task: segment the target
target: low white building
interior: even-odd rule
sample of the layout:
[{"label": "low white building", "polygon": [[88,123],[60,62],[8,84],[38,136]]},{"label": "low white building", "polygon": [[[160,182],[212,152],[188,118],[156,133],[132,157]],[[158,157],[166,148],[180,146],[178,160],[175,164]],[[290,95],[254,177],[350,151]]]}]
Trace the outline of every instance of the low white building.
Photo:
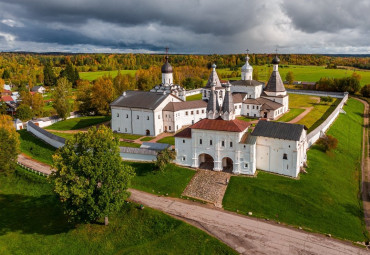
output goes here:
[{"label": "low white building", "polygon": [[43,86],[35,86],[31,88],[31,92],[34,92],[44,94],[46,90]]}]

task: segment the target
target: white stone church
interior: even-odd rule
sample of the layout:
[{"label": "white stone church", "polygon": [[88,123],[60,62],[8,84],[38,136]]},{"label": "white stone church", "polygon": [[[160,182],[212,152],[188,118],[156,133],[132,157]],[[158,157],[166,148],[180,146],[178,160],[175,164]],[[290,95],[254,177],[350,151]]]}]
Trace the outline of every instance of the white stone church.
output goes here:
[{"label": "white stone church", "polygon": [[288,111],[289,97],[286,91],[278,71],[279,58],[275,57],[273,61],[273,71],[269,80],[266,86],[261,82],[252,79],[253,68],[249,63],[249,58],[247,55],[245,64],[241,70],[241,80],[222,83],[217,74],[215,65],[212,66],[212,70],[206,86],[202,90],[202,100],[190,101],[186,101],[186,90],[179,85],[173,83],[173,69],[168,60],[168,56],[166,56],[166,60],[162,68],[162,83],[153,87],[151,91],[126,91],[111,104],[112,119],[111,124],[112,130],[121,133],[138,134],[143,135],[156,136],[163,132],[176,132],[186,126],[191,125],[206,117],[206,108],[211,92],[211,87],[214,87],[217,99],[216,103],[220,106],[222,105],[225,97],[227,87],[229,87],[232,95],[235,114],[253,118],[261,118],[273,120],[277,118]]}]

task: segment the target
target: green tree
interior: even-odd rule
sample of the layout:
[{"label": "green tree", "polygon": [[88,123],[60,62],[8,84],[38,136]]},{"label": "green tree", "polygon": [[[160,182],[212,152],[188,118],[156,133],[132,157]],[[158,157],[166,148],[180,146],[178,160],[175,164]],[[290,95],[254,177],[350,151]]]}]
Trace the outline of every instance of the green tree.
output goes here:
[{"label": "green tree", "polygon": [[79,74],[77,68],[76,69],[70,61],[68,61],[65,69],[61,71],[60,76],[61,77],[65,77],[72,83],[73,87],[75,87],[77,86],[77,82],[79,79]]},{"label": "green tree", "polygon": [[54,98],[53,106],[60,118],[66,119],[70,114],[70,112],[72,108],[72,103],[70,102],[70,98],[72,94],[72,84],[67,80],[68,79],[64,77],[58,79],[57,84],[52,94],[53,100]]},{"label": "green tree", "polygon": [[76,100],[78,104],[78,110],[84,114],[88,114],[91,112],[95,111],[95,109],[92,105],[92,86],[89,81],[85,80],[81,80],[83,81],[79,81],[77,87]]},{"label": "green tree", "polygon": [[18,155],[20,152],[20,148],[19,135],[16,131],[12,121],[12,117],[5,115],[0,115],[0,172],[8,173],[14,169],[16,164]]},{"label": "green tree", "polygon": [[44,79],[44,85],[49,86],[54,86],[56,83],[56,76],[53,70],[52,66],[50,62],[48,62],[44,67],[43,71]]},{"label": "green tree", "polygon": [[16,117],[21,120],[23,121],[27,121],[31,119],[34,115],[32,110],[29,105],[25,104],[21,104],[17,109],[16,113]]},{"label": "green tree", "polygon": [[323,151],[329,151],[336,148],[338,143],[338,140],[334,137],[330,135],[326,135],[318,140],[318,145],[322,147]]},{"label": "green tree", "polygon": [[289,84],[293,84],[294,80],[294,77],[293,72],[289,71],[286,75],[286,77],[285,78],[288,83]]},{"label": "green tree", "polygon": [[362,96],[366,97],[370,97],[370,84],[368,84],[362,87],[360,93],[361,91]]},{"label": "green tree", "polygon": [[10,73],[8,69],[5,69],[2,75],[2,79],[7,80],[5,79],[10,79]]},{"label": "green tree", "polygon": [[166,149],[157,153],[157,161],[156,159],[155,165],[158,170],[163,171],[166,166],[174,160],[176,159],[176,151],[168,149]]},{"label": "green tree", "polygon": [[134,174],[132,167],[124,164],[120,156],[119,145],[119,141],[113,137],[113,132],[103,125],[97,129],[94,127],[89,129],[87,133],[78,133],[71,139],[66,141],[66,145],[59,149],[53,157],[53,168],[57,170],[52,173],[49,178],[54,186],[54,190],[59,197],[65,208],[65,212],[73,222],[94,222],[105,216],[105,223],[108,224],[108,215],[120,209],[128,195],[127,189]]}]

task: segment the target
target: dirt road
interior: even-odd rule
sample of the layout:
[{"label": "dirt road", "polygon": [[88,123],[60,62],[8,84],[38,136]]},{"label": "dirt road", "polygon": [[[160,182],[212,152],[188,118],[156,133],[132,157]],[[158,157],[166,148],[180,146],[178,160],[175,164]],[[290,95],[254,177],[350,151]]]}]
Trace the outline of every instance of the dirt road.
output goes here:
[{"label": "dirt road", "polygon": [[131,194],[130,199],[135,202],[143,204],[152,208],[160,210],[168,214],[181,219],[206,231],[221,240],[240,253],[245,254],[323,254],[327,255],[348,254],[370,254],[367,250],[356,247],[348,242],[342,242],[322,235],[310,233],[268,222],[239,215],[212,207],[200,205],[200,204],[173,198],[162,197],[135,190],[130,190]]}]

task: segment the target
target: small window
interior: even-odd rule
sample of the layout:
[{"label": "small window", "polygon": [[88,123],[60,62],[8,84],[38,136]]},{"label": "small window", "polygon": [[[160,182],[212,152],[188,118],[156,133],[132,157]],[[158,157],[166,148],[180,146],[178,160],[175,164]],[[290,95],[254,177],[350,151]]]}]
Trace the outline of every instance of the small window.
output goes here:
[{"label": "small window", "polygon": [[244,166],[244,168],[248,168],[248,163],[245,163]]},{"label": "small window", "polygon": [[285,152],[283,155],[283,159],[287,160],[287,154]]},{"label": "small window", "polygon": [[210,140],[210,145],[212,145],[212,140]]},{"label": "small window", "polygon": [[246,145],[244,145],[244,148],[246,148]]},{"label": "small window", "polygon": [[183,143],[185,143],[185,140],[183,140]]},{"label": "small window", "polygon": [[254,114],[254,117],[256,117],[256,114]]},{"label": "small window", "polygon": [[139,119],[139,115],[137,115],[137,119]]},{"label": "small window", "polygon": [[130,115],[126,114],[126,118],[130,117],[128,116]]},{"label": "small window", "polygon": [[230,143],[230,147],[232,148],[233,147],[233,143],[231,141]]},{"label": "small window", "polygon": [[198,111],[197,109],[196,114],[199,114],[199,110]]},{"label": "small window", "polygon": [[169,126],[169,130],[171,130],[171,126]]},{"label": "small window", "polygon": [[253,104],[252,109],[255,109],[255,106]]},{"label": "small window", "polygon": [[147,120],[149,120],[149,116],[147,116]]},{"label": "small window", "polygon": [[158,115],[158,119],[160,119],[160,115]]},{"label": "small window", "polygon": [[199,143],[202,144],[202,139],[201,140],[200,138]]},{"label": "small window", "polygon": [[258,106],[256,106],[257,111],[258,110]]},{"label": "small window", "polygon": [[239,105],[239,109],[241,109],[241,105]]},{"label": "small window", "polygon": [[127,128],[125,128],[125,132],[127,132]]},{"label": "small window", "polygon": [[249,109],[249,105],[247,105],[247,109]]},{"label": "small window", "polygon": [[186,156],[183,156],[182,159],[182,161],[185,161],[186,160]]},{"label": "small window", "polygon": [[191,115],[195,114],[193,113],[195,112],[191,111]]},{"label": "small window", "polygon": [[120,127],[119,126],[118,131],[120,131]]},{"label": "small window", "polygon": [[204,110],[202,110],[202,113],[204,113]]},{"label": "small window", "polygon": [[185,113],[186,117],[188,115],[188,111],[186,111]]},{"label": "small window", "polygon": [[119,113],[117,113],[117,117],[119,117]]},{"label": "small window", "polygon": [[290,144],[289,147],[290,149]]},{"label": "small window", "polygon": [[237,109],[237,106],[234,106],[234,109]]},{"label": "small window", "polygon": [[223,140],[222,142],[222,146],[224,147],[225,146],[225,142]]}]

